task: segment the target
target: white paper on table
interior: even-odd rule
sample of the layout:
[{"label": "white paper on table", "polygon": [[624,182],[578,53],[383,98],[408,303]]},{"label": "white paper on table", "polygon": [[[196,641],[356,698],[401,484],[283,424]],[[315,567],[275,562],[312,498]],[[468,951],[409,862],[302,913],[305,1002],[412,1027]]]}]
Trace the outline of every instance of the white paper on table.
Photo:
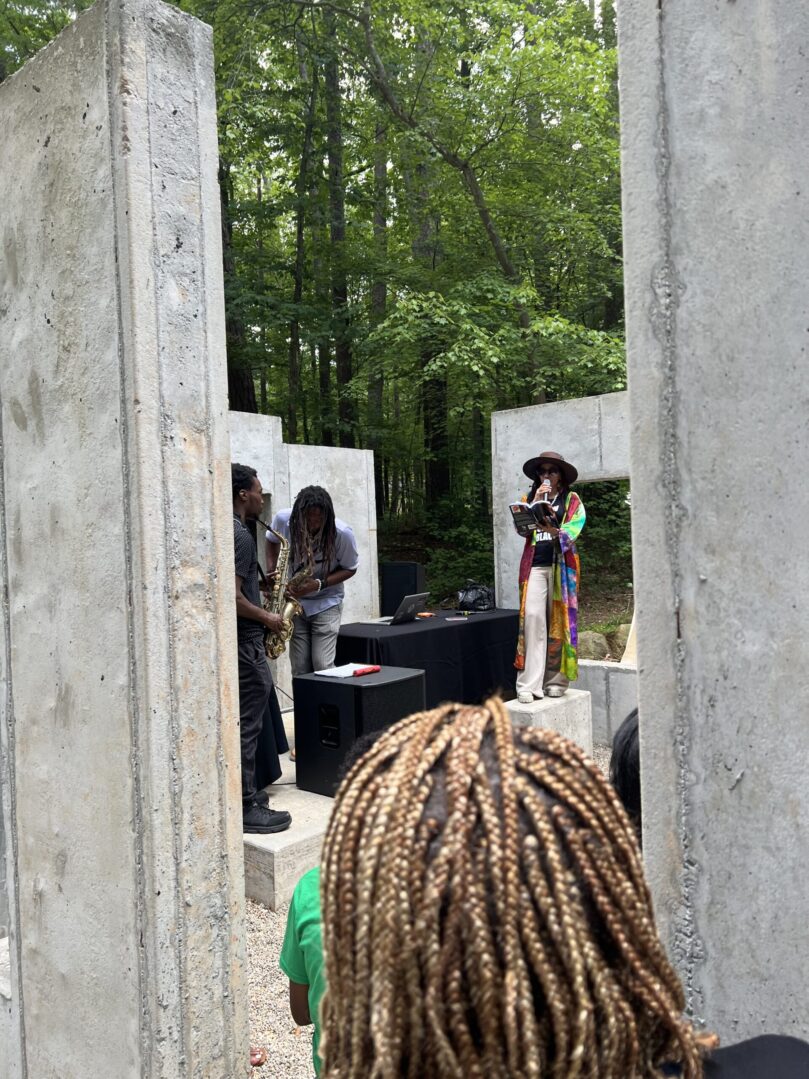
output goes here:
[{"label": "white paper on table", "polygon": [[349,663],[343,665],[327,669],[315,671],[315,675],[330,677],[341,678],[352,677],[355,671],[365,669],[373,664],[365,663]]}]

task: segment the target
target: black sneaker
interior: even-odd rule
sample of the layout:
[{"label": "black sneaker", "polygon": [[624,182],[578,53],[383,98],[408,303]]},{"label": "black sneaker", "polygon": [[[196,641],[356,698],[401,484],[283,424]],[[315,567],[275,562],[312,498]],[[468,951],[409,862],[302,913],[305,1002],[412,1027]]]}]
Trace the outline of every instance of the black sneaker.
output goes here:
[{"label": "black sneaker", "polygon": [[280,832],[286,830],[291,825],[291,816],[288,812],[269,810],[267,806],[254,801],[243,813],[243,829],[244,833],[265,834]]}]

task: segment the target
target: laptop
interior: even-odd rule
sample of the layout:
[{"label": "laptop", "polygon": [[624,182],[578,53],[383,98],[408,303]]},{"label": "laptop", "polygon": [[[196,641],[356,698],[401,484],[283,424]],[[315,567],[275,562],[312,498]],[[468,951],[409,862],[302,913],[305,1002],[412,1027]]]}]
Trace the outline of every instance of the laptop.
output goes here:
[{"label": "laptop", "polygon": [[399,625],[415,621],[418,613],[423,610],[429,593],[421,593],[404,597],[393,615],[364,620],[362,624]]}]

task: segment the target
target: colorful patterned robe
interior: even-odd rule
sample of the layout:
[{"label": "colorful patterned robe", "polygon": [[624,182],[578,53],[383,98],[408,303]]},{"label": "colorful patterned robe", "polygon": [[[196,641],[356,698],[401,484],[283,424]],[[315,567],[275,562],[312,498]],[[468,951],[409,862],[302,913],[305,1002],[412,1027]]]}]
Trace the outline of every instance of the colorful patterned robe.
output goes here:
[{"label": "colorful patterned robe", "polygon": [[[553,589],[548,656],[560,651],[559,670],[570,681],[576,680],[578,667],[577,658],[577,596],[580,565],[575,543],[585,523],[586,516],[584,506],[576,493],[571,491],[567,496],[558,539],[559,543],[555,547],[552,574]],[[523,670],[525,666],[525,606],[528,581],[532,564],[536,533],[532,533],[526,540],[519,571],[520,601],[517,652],[514,664],[516,669]]]}]

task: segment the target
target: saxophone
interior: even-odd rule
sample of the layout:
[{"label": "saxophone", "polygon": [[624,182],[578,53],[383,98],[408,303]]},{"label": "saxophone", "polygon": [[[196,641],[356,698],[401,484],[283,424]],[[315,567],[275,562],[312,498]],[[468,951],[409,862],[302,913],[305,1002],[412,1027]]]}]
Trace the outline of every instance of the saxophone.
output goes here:
[{"label": "saxophone", "polygon": [[298,585],[310,575],[304,572],[296,574],[291,581],[288,580],[289,574],[290,542],[258,517],[258,523],[277,538],[281,547],[276,565],[276,572],[271,593],[264,591],[262,605],[266,611],[280,616],[283,621],[282,629],[274,631],[265,628],[264,641],[265,652],[268,658],[277,659],[282,655],[293,632],[293,618],[302,613],[302,607],[296,599],[286,595],[286,591],[289,585]]}]

